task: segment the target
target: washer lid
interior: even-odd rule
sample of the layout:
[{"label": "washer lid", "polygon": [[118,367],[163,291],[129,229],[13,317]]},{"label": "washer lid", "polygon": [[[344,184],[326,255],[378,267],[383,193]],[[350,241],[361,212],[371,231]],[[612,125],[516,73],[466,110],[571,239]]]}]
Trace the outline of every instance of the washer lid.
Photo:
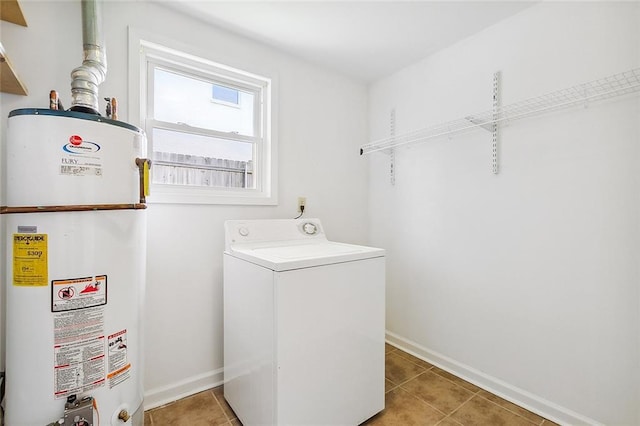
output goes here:
[{"label": "washer lid", "polygon": [[283,271],[351,261],[384,256],[385,253],[383,249],[327,241],[323,228],[318,218],[306,218],[304,219],[256,220],[230,220],[225,222],[225,253],[265,267],[277,271]]},{"label": "washer lid", "polygon": [[291,241],[287,244],[267,246],[263,244],[255,245],[243,245],[232,247],[227,254],[276,271],[284,271],[359,260],[377,257],[383,257],[385,253],[384,249],[328,241],[324,241],[299,243]]}]

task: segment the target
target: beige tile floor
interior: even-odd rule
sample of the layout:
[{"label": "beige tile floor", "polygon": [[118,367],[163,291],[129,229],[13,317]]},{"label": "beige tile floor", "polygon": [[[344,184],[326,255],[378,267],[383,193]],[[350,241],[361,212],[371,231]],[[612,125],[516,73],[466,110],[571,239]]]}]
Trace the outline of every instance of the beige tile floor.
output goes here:
[{"label": "beige tile floor", "polygon": [[[386,409],[365,422],[365,426],[397,426],[428,425],[451,426],[467,425],[550,426],[554,423],[488,392],[478,387],[390,345],[386,345]],[[194,426],[225,425],[242,426],[224,399],[221,386],[145,412],[145,426]]]}]

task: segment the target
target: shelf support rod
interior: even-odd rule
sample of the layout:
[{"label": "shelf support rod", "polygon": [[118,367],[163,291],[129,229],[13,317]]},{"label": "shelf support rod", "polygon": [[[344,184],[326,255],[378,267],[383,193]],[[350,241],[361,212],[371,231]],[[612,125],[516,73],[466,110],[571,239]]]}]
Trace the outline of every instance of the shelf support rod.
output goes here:
[{"label": "shelf support rod", "polygon": [[[390,162],[389,166],[390,178],[390,183],[393,187],[395,184],[395,150],[391,147],[389,156]],[[396,128],[396,115],[395,108],[393,108],[390,113],[390,136],[392,141],[395,142]]]},{"label": "shelf support rod", "polygon": [[493,74],[493,97],[492,120],[492,141],[491,145],[492,153],[492,174],[498,174],[499,170],[498,155],[498,147],[499,127],[497,122],[500,105],[499,95],[500,79],[500,72],[498,71]]}]

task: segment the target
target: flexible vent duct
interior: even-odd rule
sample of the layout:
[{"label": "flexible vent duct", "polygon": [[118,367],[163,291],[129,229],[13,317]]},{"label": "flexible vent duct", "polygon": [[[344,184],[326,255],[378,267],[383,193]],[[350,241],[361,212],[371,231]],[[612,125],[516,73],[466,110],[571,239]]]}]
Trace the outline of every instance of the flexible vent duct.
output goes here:
[{"label": "flexible vent duct", "polygon": [[71,74],[72,101],[71,110],[98,114],[98,87],[105,79],[107,70],[106,57],[103,40],[101,16],[99,8],[100,6],[98,0],[82,0],[82,19],[84,60],[82,65],[74,69]]}]

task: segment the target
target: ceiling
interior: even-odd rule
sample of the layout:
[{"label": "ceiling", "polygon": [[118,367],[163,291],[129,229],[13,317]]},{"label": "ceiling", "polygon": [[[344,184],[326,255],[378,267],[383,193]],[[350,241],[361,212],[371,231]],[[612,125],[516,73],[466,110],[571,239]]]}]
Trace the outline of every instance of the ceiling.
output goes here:
[{"label": "ceiling", "polygon": [[457,42],[531,6],[535,1],[353,1],[270,1],[156,0],[169,7],[233,32],[269,45],[305,60],[367,82],[371,82],[393,73],[421,59]]}]

